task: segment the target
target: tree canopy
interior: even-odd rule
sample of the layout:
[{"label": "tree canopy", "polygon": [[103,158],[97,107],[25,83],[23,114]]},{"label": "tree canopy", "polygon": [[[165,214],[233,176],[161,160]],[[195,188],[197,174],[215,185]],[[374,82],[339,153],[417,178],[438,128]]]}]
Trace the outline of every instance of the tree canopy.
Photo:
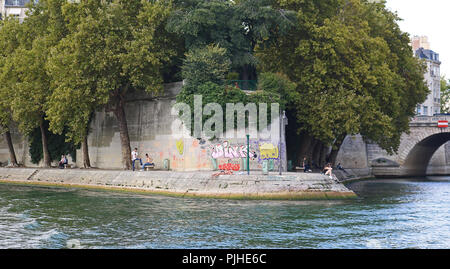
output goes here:
[{"label": "tree canopy", "polygon": [[440,83],[441,97],[441,113],[450,113],[450,80],[446,80],[446,78],[445,77],[441,77]]},{"label": "tree canopy", "polygon": [[[87,134],[86,129],[92,113],[96,108],[107,106],[107,110],[113,111],[117,118],[121,137],[123,165],[127,169],[131,169],[131,154],[127,123],[124,108],[127,95],[135,91],[157,92],[162,89],[163,81],[163,68],[177,52],[172,44],[171,36],[164,29],[166,20],[172,9],[163,1],[115,1],[103,2],[88,0],[66,9],[66,20],[71,21],[73,17],[77,18],[69,24],[70,33],[52,50],[51,57],[47,67],[53,79],[52,84],[53,93],[48,102],[47,111],[51,129],[59,133],[64,126],[68,126],[70,138],[78,142],[85,138]],[[72,102],[75,97],[77,102]]]},{"label": "tree canopy", "polygon": [[279,0],[279,7],[297,11],[297,25],[287,35],[281,35],[271,46],[258,48],[256,54],[261,61],[261,69],[269,71],[281,71],[297,84],[298,98],[293,101],[295,108],[293,112],[298,125],[298,132],[304,133],[328,145],[335,145],[337,150],[347,134],[360,134],[365,138],[376,142],[387,151],[392,153],[399,147],[401,133],[408,131],[409,118],[414,116],[416,105],[424,101],[428,91],[423,80],[424,67],[413,56],[407,33],[401,32],[396,22],[398,17],[386,9],[383,3],[376,3],[354,0],[315,1]]},{"label": "tree canopy", "polygon": [[[161,91],[165,82],[180,78],[186,82],[177,100],[192,104],[193,94],[202,94],[204,103],[215,101],[224,107],[226,103],[279,102],[287,111],[290,119],[289,134],[295,139],[308,137],[302,145],[295,145],[300,149],[297,157],[304,152],[324,152],[325,147],[334,146],[330,157],[335,157],[346,135],[361,134],[364,139],[373,141],[392,154],[399,146],[401,134],[408,131],[410,117],[414,116],[417,105],[425,100],[428,90],[423,79],[425,66],[413,56],[408,35],[399,29],[397,15],[388,10],[383,1],[347,0],[314,1],[294,0],[184,0],[162,1],[84,0],[79,2],[60,0],[40,0],[32,3],[27,17],[23,23],[7,18],[1,22],[0,49],[0,127],[6,131],[12,120],[16,121],[22,133],[29,134],[39,126],[41,130],[45,164],[49,163],[49,154],[45,152],[47,120],[50,132],[66,135],[71,142],[87,144],[88,126],[94,111],[103,109],[114,114],[118,122],[124,168],[131,169],[130,142],[124,106],[129,95],[139,91],[155,94]],[[246,80],[258,80],[257,92],[249,93],[227,83],[230,77]]]}]

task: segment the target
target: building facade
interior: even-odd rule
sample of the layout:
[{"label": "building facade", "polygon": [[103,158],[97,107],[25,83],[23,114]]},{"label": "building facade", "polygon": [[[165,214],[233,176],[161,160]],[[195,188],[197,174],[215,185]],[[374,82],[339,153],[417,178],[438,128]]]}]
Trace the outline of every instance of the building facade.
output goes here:
[{"label": "building facade", "polygon": [[440,113],[440,103],[441,99],[440,82],[440,67],[439,54],[429,49],[424,48],[423,46],[429,48],[428,40],[424,37],[419,37],[421,38],[414,37],[412,41],[412,45],[413,49],[417,47],[419,49],[414,50],[415,56],[420,59],[424,59],[426,61],[427,69],[426,73],[424,74],[424,78],[430,91],[425,102],[417,106],[417,115],[432,116]]},{"label": "building facade", "polygon": [[29,0],[0,0],[0,19],[2,19],[8,16],[12,16],[18,18],[21,22],[25,18],[26,14],[25,15],[26,9],[26,4],[31,1]]},{"label": "building facade", "polygon": [[411,45],[413,49],[414,52],[418,50],[419,48],[423,48],[427,50],[430,50],[430,44],[427,36],[416,36],[418,35],[411,37]]}]

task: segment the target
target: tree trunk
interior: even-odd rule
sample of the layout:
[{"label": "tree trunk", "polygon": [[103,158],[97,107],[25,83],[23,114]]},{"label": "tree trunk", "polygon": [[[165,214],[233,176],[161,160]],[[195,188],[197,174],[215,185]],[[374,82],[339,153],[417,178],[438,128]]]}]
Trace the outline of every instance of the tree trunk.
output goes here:
[{"label": "tree trunk", "polygon": [[320,166],[323,167],[325,166],[326,162],[327,153],[328,149],[328,146],[324,145],[326,144],[323,144],[321,149],[320,158]]},{"label": "tree trunk", "polygon": [[315,146],[312,153],[312,159],[317,166],[322,167],[320,163],[320,157],[321,151],[323,144],[322,142],[318,141],[318,142]]},{"label": "tree trunk", "polygon": [[91,168],[90,160],[89,156],[88,147],[87,135],[86,135],[83,140],[81,145],[83,157],[83,164],[84,168]]},{"label": "tree trunk", "polygon": [[335,166],[336,159],[341,146],[345,138],[345,134],[344,136],[338,137],[335,142],[334,144],[329,158],[332,165],[333,166]]},{"label": "tree trunk", "polygon": [[297,165],[302,166],[303,159],[307,154],[309,148],[312,142],[312,137],[306,134],[302,134],[304,135],[299,136],[300,142],[300,144],[298,148],[297,149],[297,153],[296,155],[297,159],[296,161]]},{"label": "tree trunk", "polygon": [[41,136],[42,140],[42,144],[44,163],[44,167],[51,167],[51,160],[50,155],[48,149],[48,143],[46,134],[45,130],[44,121],[45,120],[41,119],[40,126]]},{"label": "tree trunk", "polygon": [[309,161],[311,165],[312,169],[316,169],[317,163],[314,162],[313,155],[314,150],[316,146],[319,141],[313,138],[312,142],[308,145],[307,153],[306,154],[307,158]]},{"label": "tree trunk", "polygon": [[132,169],[131,158],[131,149],[129,136],[126,118],[125,115],[124,106],[124,102],[122,98],[120,98],[116,105],[115,110],[114,108],[114,113],[118,121],[119,127],[121,144],[122,152],[122,162],[124,170],[130,170]]},{"label": "tree trunk", "polygon": [[9,130],[4,133],[4,138],[7,143],[8,148],[10,157],[10,165],[14,167],[17,167],[18,165],[14,148],[11,137],[11,134]]}]

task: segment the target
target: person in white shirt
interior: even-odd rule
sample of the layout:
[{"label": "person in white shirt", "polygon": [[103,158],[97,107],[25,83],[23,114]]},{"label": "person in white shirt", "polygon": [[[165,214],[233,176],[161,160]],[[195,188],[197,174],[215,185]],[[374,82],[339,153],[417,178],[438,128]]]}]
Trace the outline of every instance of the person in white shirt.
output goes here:
[{"label": "person in white shirt", "polygon": [[135,161],[138,160],[140,161],[141,168],[143,166],[142,159],[138,157],[138,152],[136,147],[132,152],[131,154],[132,160],[132,168],[134,172],[135,170]]}]

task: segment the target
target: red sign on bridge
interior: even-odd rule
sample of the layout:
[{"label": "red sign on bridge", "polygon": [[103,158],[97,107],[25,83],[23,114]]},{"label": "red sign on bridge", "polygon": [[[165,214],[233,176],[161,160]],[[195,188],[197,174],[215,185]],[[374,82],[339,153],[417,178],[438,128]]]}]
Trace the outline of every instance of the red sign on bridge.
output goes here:
[{"label": "red sign on bridge", "polygon": [[447,128],[448,126],[448,121],[444,120],[439,120],[438,123],[438,128]]}]

